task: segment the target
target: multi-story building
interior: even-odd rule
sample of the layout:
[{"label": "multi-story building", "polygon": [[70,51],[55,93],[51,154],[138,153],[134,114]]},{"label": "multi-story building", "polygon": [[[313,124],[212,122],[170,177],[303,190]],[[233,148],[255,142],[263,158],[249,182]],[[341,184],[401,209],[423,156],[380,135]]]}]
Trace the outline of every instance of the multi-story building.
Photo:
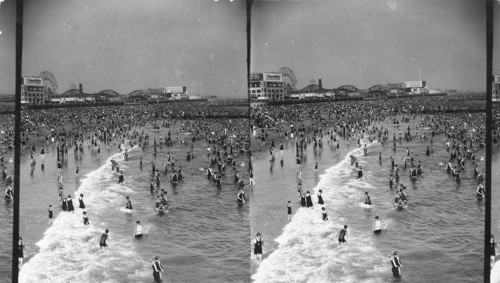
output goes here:
[{"label": "multi-story building", "polygon": [[428,93],[426,81],[406,81],[405,84],[405,88],[408,93],[413,94],[423,94]]},{"label": "multi-story building", "polygon": [[283,79],[282,74],[278,73],[251,73],[249,80],[249,93],[250,99],[265,100],[283,100],[286,94],[285,85]]},{"label": "multi-story building", "polygon": [[500,101],[500,74],[497,74],[493,76],[492,91],[492,101]]},{"label": "multi-story building", "polygon": [[43,78],[34,76],[32,77],[23,77],[23,83],[21,87],[21,104],[44,104],[49,102],[48,88],[43,84]]}]

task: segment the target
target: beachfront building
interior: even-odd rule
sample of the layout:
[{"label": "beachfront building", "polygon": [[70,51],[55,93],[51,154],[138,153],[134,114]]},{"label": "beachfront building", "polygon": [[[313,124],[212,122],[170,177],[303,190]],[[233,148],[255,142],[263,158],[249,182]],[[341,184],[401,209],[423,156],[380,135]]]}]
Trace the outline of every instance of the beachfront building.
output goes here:
[{"label": "beachfront building", "polygon": [[254,73],[250,74],[249,83],[249,96],[251,100],[284,100],[286,94],[286,90],[285,85],[283,81],[283,75],[279,73]]},{"label": "beachfront building", "polygon": [[[91,95],[83,93],[83,92],[80,86],[80,89],[71,89],[64,92],[60,94],[57,94],[51,95],[50,99],[50,103],[59,104],[65,104],[84,103],[88,103],[95,102],[95,97]],[[49,103],[49,101],[46,102]]]},{"label": "beachfront building", "polygon": [[35,76],[31,76],[29,77],[23,77],[23,83],[21,86],[21,104],[29,104],[31,105],[36,104],[44,104],[49,102],[49,93],[48,89],[46,85],[44,85],[43,78]]},{"label": "beachfront building", "polygon": [[177,86],[173,87],[167,87],[163,90],[165,97],[172,99],[189,99],[189,98],[187,94],[187,90],[186,86]]},{"label": "beachfront building", "polygon": [[426,81],[406,81],[405,84],[405,89],[407,93],[412,94],[424,94],[428,93]]},{"label": "beachfront building", "polygon": [[500,74],[497,74],[493,76],[492,91],[492,101],[500,101]]}]

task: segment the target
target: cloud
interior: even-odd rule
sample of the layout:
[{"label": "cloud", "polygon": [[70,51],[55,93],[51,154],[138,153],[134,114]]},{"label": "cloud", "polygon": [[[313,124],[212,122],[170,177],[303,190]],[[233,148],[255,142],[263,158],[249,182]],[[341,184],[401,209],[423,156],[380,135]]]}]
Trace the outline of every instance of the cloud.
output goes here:
[{"label": "cloud", "polygon": [[387,1],[387,4],[389,8],[393,11],[396,9],[397,5],[398,4],[394,1]]}]

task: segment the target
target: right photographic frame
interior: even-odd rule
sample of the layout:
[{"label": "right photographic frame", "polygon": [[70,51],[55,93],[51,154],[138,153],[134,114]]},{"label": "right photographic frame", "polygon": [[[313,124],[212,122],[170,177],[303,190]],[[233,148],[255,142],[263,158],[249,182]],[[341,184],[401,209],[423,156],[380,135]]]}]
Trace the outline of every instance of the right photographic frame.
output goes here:
[{"label": "right photographic frame", "polygon": [[[261,282],[482,282],[484,271],[486,137],[486,1],[253,1],[251,15],[251,71],[249,75],[249,95],[251,102],[251,225],[252,281]],[[495,206],[495,193],[492,189],[492,234],[499,230],[500,207]],[[500,157],[493,155],[492,172],[500,165]],[[498,104],[493,111],[497,122],[499,118]],[[493,173],[492,188],[500,182]],[[493,133],[493,144],[498,139],[498,130]]]},{"label": "right photographic frame", "polygon": [[500,41],[500,1],[492,1],[493,27],[491,36],[493,40],[492,58],[490,67],[492,72],[491,85],[491,123],[491,173],[491,226],[490,224],[491,234],[489,238],[490,244],[490,264],[491,269],[490,282],[495,283],[500,282],[500,266],[496,252],[498,250],[496,237],[500,237],[500,194],[499,190],[500,182],[500,176],[498,173],[500,170],[500,153],[498,145],[498,141],[500,137],[500,54],[497,47]]}]

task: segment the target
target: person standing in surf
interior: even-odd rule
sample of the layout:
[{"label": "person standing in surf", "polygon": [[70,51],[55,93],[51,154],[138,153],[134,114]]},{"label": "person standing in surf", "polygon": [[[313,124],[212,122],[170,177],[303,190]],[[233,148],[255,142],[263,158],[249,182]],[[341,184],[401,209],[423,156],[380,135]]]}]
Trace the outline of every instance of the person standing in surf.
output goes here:
[{"label": "person standing in surf", "polygon": [[292,212],[291,201],[288,201],[287,206],[287,220],[290,221],[291,221],[292,217]]},{"label": "person standing in surf", "polygon": [[68,212],[73,212],[74,210],[73,201],[72,203],[71,195],[68,195],[67,202],[67,208]]},{"label": "person standing in surf", "polygon": [[375,216],[374,233],[375,234],[381,234],[382,228],[381,221],[380,223],[379,216]]},{"label": "person standing in surf", "polygon": [[299,199],[300,201],[301,207],[306,207],[306,195],[304,194],[302,194]]},{"label": "person standing in surf", "polygon": [[49,225],[52,225],[53,221],[53,216],[52,205],[49,205],[48,211]]},{"label": "person standing in surf", "polygon": [[108,232],[109,234],[109,229],[106,229],[104,234],[101,235],[100,242],[99,241],[100,248],[107,247],[107,241],[109,237]]},{"label": "person standing in surf", "polygon": [[366,197],[365,198],[365,205],[371,205],[371,200],[369,195],[368,192],[365,192]]},{"label": "person standing in surf", "polygon": [[83,199],[83,194],[80,194],[79,201],[79,208],[81,209],[85,209],[85,205]]},{"label": "person standing in surf", "polygon": [[320,188],[318,195],[317,193],[318,200],[318,204],[323,205],[324,203],[322,196],[322,191]]},{"label": "person standing in surf", "polygon": [[344,228],[339,232],[339,236],[338,238],[339,244],[346,243],[346,241],[345,236],[346,238],[347,230],[348,226],[346,225],[344,225]]},{"label": "person standing in surf", "polygon": [[363,177],[363,171],[361,166],[360,165],[357,169],[357,178],[359,179]]},{"label": "person standing in surf", "polygon": [[485,195],[484,186],[480,183],[477,188],[476,193],[477,191],[476,195],[478,199],[481,199],[485,197]]},{"label": "person standing in surf", "polygon": [[120,170],[119,177],[118,176],[119,180],[118,178],[118,184],[122,184],[124,181],[124,177],[123,170]]},{"label": "person standing in surf", "polygon": [[306,198],[306,207],[308,207],[313,208],[313,204],[311,196],[309,191],[307,191]]},{"label": "person standing in surf", "polygon": [[495,263],[496,253],[496,244],[495,239],[493,235],[491,235],[490,238],[490,257],[491,267],[493,267]]},{"label": "person standing in surf", "polygon": [[246,202],[246,198],[244,192],[242,188],[240,188],[240,189],[237,196],[237,202],[238,204],[242,204]]},{"label": "person standing in surf", "polygon": [[136,221],[136,226],[134,232],[136,240],[137,239],[143,238],[142,237],[142,227],[140,223],[140,221]]},{"label": "person standing in surf", "polygon": [[7,202],[8,202],[13,199],[13,192],[11,186],[7,186],[6,190],[5,191],[5,198]]},{"label": "person standing in surf", "polygon": [[126,209],[132,210],[132,205],[130,200],[128,196],[126,198],[127,202],[126,205]]},{"label": "person standing in surf", "polygon": [[160,258],[159,256],[156,256],[152,264],[153,272],[153,277],[156,283],[157,282],[162,282],[162,274],[163,270],[161,265]]},{"label": "person standing in surf", "polygon": [[86,211],[83,211],[83,224],[85,225],[89,225],[90,223],[89,224],[89,219]]},{"label": "person standing in surf", "polygon": [[261,238],[261,234],[257,232],[256,237],[257,235],[256,240],[255,238],[253,242],[254,248],[254,255],[258,260],[262,260],[262,248],[263,242]]},{"label": "person standing in surf", "polygon": [[401,271],[400,269],[402,266],[401,262],[399,258],[398,253],[399,252],[395,251],[392,256],[391,260],[392,268],[392,272],[394,277],[399,278],[401,277]]},{"label": "person standing in surf", "polygon": [[323,221],[325,221],[329,220],[328,217],[326,210],[326,208],[324,207],[322,207],[322,217]]},{"label": "person standing in surf", "polygon": [[18,255],[19,269],[21,269],[23,265],[24,255],[24,246],[22,237],[19,237],[18,246]]}]

